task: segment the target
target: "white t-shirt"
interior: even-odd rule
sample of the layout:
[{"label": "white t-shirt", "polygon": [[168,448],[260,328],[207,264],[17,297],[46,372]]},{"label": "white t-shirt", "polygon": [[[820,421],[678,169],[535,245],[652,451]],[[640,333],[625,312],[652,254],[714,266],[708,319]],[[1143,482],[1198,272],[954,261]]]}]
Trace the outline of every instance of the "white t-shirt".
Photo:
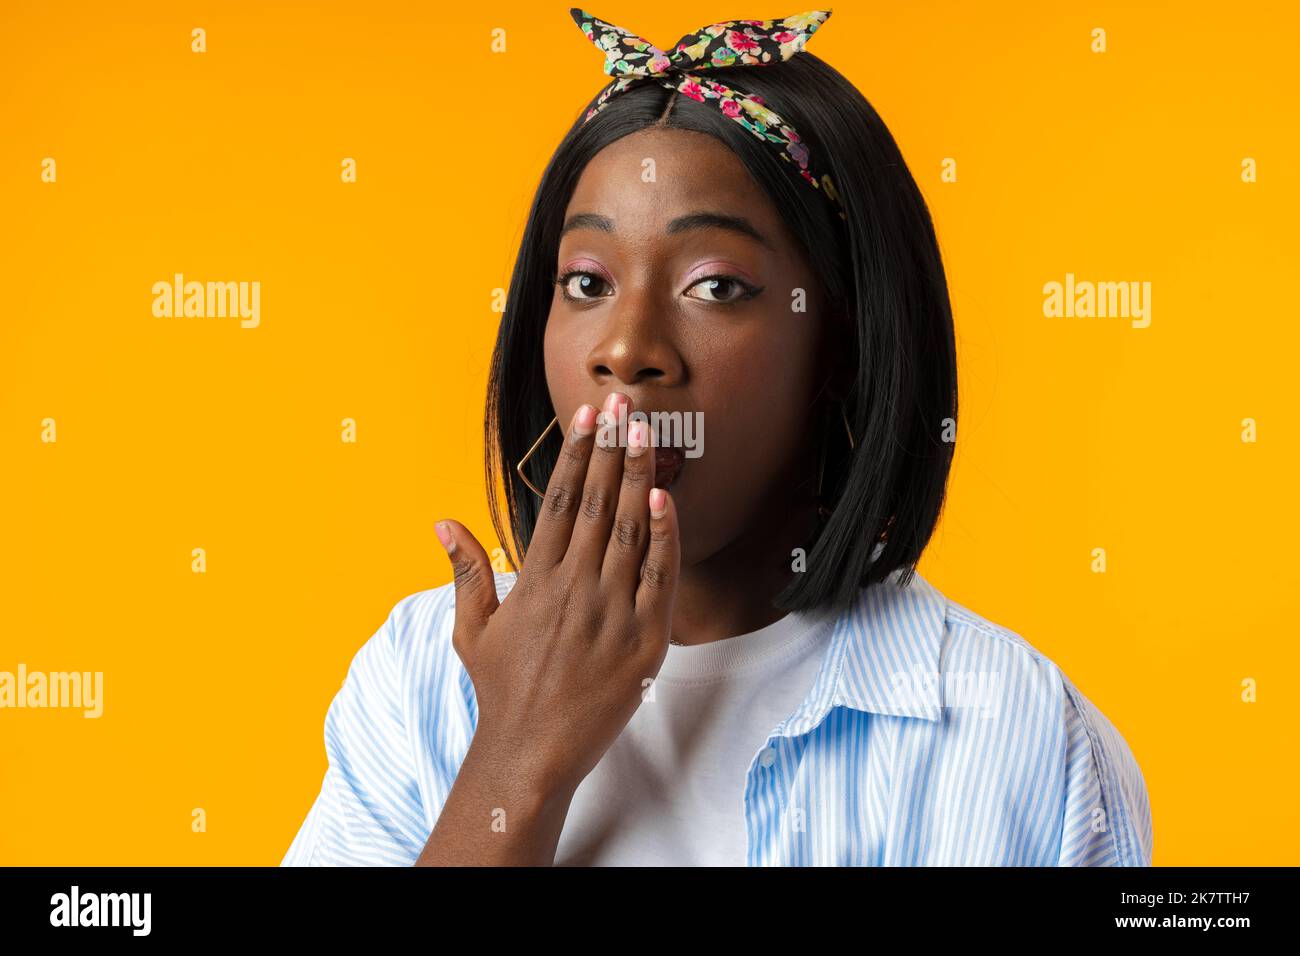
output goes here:
[{"label": "white t-shirt", "polygon": [[699,645],[671,645],[653,688],[609,750],[576,790],[559,840],[555,861],[556,866],[744,866],[747,855],[743,795],[748,769],[770,734],[798,705],[812,687],[833,630],[834,617],[823,612],[791,613],[759,631]]}]

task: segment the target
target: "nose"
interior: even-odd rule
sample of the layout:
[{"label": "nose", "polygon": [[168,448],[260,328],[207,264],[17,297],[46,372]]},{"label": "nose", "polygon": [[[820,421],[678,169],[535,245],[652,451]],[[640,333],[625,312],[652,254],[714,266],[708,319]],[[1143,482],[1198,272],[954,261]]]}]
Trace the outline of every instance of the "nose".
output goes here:
[{"label": "nose", "polygon": [[672,332],[671,321],[662,302],[657,305],[654,296],[624,292],[618,305],[607,313],[608,319],[587,356],[586,365],[590,379],[603,389],[649,384],[670,387],[683,382],[685,366]]}]

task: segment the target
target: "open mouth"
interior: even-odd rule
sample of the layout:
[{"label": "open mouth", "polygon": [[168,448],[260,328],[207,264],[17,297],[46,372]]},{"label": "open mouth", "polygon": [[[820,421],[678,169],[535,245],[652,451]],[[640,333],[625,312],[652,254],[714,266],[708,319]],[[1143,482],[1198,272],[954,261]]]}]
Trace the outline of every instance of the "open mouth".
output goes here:
[{"label": "open mouth", "polygon": [[684,466],[686,458],[684,450],[678,447],[655,447],[655,472],[654,487],[662,489],[669,489],[679,477]]}]

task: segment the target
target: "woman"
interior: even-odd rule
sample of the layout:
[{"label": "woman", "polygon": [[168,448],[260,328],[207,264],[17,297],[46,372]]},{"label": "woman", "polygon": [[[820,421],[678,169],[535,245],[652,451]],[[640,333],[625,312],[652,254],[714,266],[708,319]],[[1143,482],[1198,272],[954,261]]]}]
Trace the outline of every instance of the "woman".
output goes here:
[{"label": "woman", "polygon": [[1152,837],[1144,779],[1122,736],[1053,664],[1023,639],[947,600],[913,570],[937,523],[952,454],[956,409],[955,335],[941,260],[927,208],[885,125],[850,82],[802,48],[829,13],[712,25],[688,35],[669,52],[576,9],[571,12],[616,77],[568,132],[545,171],[529,215],[492,364],[486,423],[488,489],[504,486],[505,513],[490,493],[495,528],[519,572],[496,574],[482,544],[458,521],[437,524],[455,581],[405,598],[356,657],[325,719],[329,771],[284,864],[831,865],[1149,865]]}]

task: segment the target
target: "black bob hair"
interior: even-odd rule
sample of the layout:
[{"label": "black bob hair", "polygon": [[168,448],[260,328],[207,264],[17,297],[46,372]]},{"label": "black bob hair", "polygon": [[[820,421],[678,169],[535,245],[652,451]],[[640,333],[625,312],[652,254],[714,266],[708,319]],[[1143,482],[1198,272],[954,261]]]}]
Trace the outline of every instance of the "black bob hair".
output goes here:
[{"label": "black bob hair", "polygon": [[[647,80],[615,96],[585,125],[580,113],[544,170],[527,220],[491,362],[485,418],[485,471],[489,488],[504,491],[506,516],[495,493],[488,495],[494,529],[516,569],[527,548],[543,502],[521,480],[514,469],[555,415],[546,383],[543,347],[564,214],[583,168],[601,149],[629,134],[656,126],[708,133],[732,150],[765,192],[804,249],[831,311],[848,319],[850,377],[842,409],[856,442],[851,451],[837,409],[824,453],[824,494],[833,506],[806,550],[806,565],[772,603],[785,610],[850,606],[860,589],[901,569],[900,583],[907,585],[938,521],[952,458],[957,409],[956,350],[946,278],[929,211],[888,129],[861,93],[836,70],[805,50],[775,65],[713,69],[710,78],[755,95],[796,129],[811,151],[813,165],[833,178],[847,221],[767,144],[716,108]],[[545,488],[568,424],[560,422],[525,465],[533,483]]]}]

